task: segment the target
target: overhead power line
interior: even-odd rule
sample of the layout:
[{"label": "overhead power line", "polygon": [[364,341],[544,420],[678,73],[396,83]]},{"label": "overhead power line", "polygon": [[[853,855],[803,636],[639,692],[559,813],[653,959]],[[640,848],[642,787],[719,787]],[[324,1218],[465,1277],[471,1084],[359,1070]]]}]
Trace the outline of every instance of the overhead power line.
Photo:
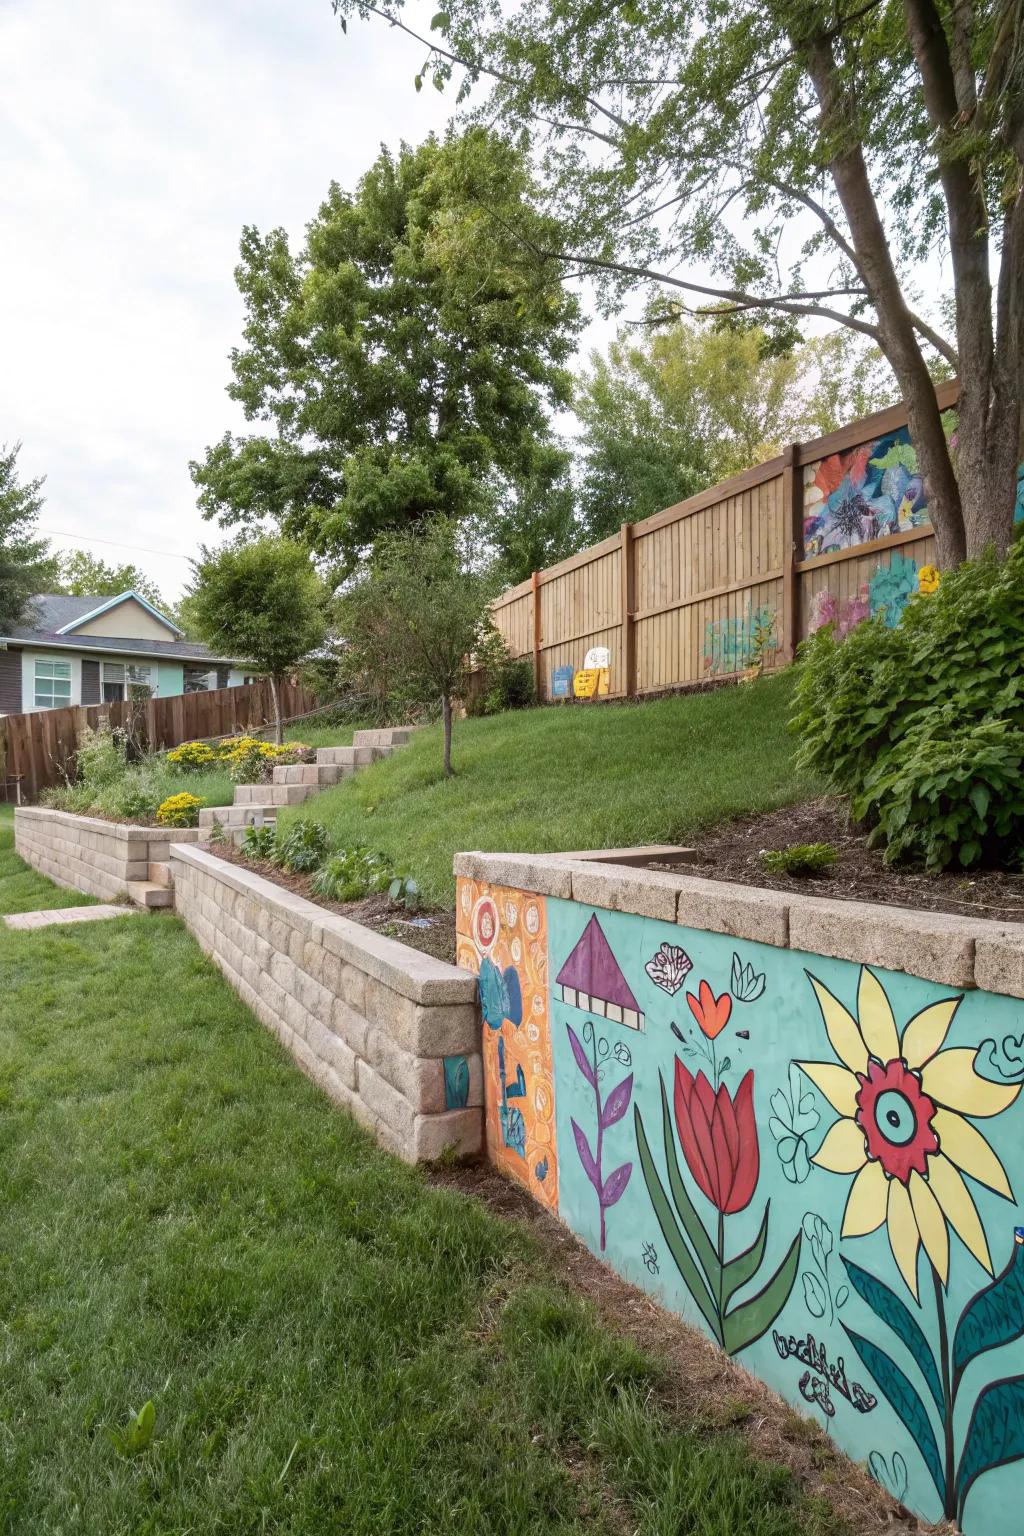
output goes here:
[{"label": "overhead power line", "polygon": [[100,544],[123,549],[187,561],[189,557],[176,552],[167,551],[94,536],[79,535],[41,527],[39,531],[51,537],[68,539],[89,544]]}]

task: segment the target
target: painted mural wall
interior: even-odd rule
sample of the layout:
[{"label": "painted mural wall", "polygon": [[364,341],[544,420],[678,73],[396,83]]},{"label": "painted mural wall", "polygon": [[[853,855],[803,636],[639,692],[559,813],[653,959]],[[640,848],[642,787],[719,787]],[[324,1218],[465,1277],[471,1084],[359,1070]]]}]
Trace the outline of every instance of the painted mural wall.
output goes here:
[{"label": "painted mural wall", "polygon": [[952,1517],[971,1536],[1018,1536],[1024,1488],[1024,1213],[1012,1186],[1024,1180],[1024,1009],[1019,1001],[980,992],[961,995],[919,979],[462,879],[458,899],[458,962],[478,973],[484,1022],[488,1143],[493,1160],[522,1182],[618,1272],[685,1317],[824,1428],[903,1502],[930,1522]]}]

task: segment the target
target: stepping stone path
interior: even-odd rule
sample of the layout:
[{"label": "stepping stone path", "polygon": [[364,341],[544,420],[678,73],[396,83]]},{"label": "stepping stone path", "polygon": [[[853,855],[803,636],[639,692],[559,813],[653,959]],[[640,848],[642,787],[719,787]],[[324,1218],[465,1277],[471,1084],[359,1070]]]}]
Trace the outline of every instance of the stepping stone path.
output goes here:
[{"label": "stepping stone path", "polygon": [[407,745],[412,735],[412,727],[356,730],[351,746],[317,748],[315,762],[275,767],[271,783],[236,785],[233,805],[200,810],[199,827],[209,833],[216,822],[229,837],[240,833],[248,826],[275,823],[279,807],[298,805],[345,777]]},{"label": "stepping stone path", "polygon": [[64,909],[53,909],[13,914],[4,917],[5,926],[12,929],[36,929],[64,924],[96,921],[135,914],[143,908],[109,904],[97,904],[90,906],[81,906]]}]

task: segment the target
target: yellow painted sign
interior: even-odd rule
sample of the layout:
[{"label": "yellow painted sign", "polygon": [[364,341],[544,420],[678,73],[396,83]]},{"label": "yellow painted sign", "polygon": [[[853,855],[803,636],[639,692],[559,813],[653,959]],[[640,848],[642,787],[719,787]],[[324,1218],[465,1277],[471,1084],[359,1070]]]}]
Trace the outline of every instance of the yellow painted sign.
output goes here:
[{"label": "yellow painted sign", "polygon": [[573,683],[573,691],[576,698],[585,699],[607,695],[609,690],[609,675],[607,667],[600,668],[591,667],[580,669],[574,674]]}]

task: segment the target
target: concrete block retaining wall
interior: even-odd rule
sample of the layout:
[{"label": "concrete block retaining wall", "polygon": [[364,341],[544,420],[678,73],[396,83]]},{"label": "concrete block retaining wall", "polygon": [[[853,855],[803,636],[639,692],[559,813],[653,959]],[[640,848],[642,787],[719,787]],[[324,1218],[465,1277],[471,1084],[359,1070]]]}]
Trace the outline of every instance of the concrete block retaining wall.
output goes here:
[{"label": "concrete block retaining wall", "polygon": [[391,1150],[410,1162],[434,1159],[450,1148],[462,1155],[478,1152],[483,1142],[481,1035],[476,977],[322,908],[245,869],[195,846],[174,844],[169,851],[177,912],[234,988],[262,1022],[276,1034],[305,1072]]},{"label": "concrete block retaining wall", "polygon": [[199,830],[168,829],[122,824],[42,807],[19,807],[15,816],[15,847],[21,859],[60,885],[108,900],[130,897],[129,882],[148,882],[150,865],[167,861],[171,837],[184,842],[198,841]]}]

